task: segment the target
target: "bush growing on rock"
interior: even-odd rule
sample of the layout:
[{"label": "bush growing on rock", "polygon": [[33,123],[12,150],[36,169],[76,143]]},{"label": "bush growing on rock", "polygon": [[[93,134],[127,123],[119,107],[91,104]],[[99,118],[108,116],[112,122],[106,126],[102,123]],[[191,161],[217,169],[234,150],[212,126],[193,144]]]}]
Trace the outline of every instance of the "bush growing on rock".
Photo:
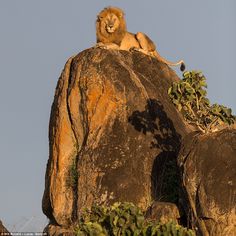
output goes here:
[{"label": "bush growing on rock", "polygon": [[78,176],[78,172],[76,164],[76,159],[74,158],[70,167],[69,167],[67,179],[67,186],[73,189],[75,189],[77,186]]},{"label": "bush growing on rock", "polygon": [[89,235],[100,236],[124,236],[128,235],[137,236],[160,236],[158,235],[169,236],[171,235],[176,236],[195,236],[194,232],[183,227],[175,223],[171,222],[164,224],[159,223],[146,220],[142,211],[137,207],[131,203],[124,202],[126,203],[114,203],[111,207],[99,206],[93,206],[90,210],[86,210],[82,215],[75,230],[76,234],[79,236],[85,236]]},{"label": "bush growing on rock", "polygon": [[232,115],[231,109],[224,106],[216,104],[210,105],[210,102],[208,98],[206,98],[207,90],[206,92],[207,85],[205,76],[201,72],[197,71],[186,71],[183,75],[183,79],[178,82],[174,82],[168,91],[169,96],[176,107],[180,111],[181,111],[186,121],[191,124],[195,125],[204,133],[208,133],[212,131],[217,130],[217,126],[224,124],[230,125],[235,122],[235,116]]}]

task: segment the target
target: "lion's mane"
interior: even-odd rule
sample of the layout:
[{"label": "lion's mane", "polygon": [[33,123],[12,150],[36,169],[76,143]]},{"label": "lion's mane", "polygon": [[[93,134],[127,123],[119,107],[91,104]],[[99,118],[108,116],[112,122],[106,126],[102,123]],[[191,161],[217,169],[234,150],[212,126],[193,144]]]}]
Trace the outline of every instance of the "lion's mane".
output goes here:
[{"label": "lion's mane", "polygon": [[[114,43],[118,45],[120,45],[121,42],[125,35],[127,31],[126,27],[126,23],[124,17],[124,13],[121,9],[114,7],[109,7],[104,9],[99,13],[99,14],[97,18],[96,25],[96,29],[97,43],[101,42],[104,43]],[[105,31],[101,31],[102,24],[100,23],[110,14],[115,14],[118,18],[120,22],[119,21],[119,26],[117,30],[113,33],[112,34]]]}]

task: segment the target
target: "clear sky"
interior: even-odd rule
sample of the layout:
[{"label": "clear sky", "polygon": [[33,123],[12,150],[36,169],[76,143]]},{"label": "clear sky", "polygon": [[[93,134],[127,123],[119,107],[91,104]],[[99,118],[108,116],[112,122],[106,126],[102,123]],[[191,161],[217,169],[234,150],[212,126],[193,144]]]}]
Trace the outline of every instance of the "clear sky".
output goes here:
[{"label": "clear sky", "polygon": [[48,126],[50,110],[58,78],[68,57],[94,45],[95,41],[95,22],[97,13],[106,6],[118,6],[126,12],[128,30],[132,32],[142,31],[149,35],[156,44],[161,55],[170,60],[184,59],[189,70],[193,69],[202,70],[207,78],[208,88],[208,96],[212,103],[216,102],[231,107],[236,114],[236,79],[235,75],[236,61],[236,0],[177,0],[147,0],[106,0],[102,1],[90,0],[37,0],[0,0],[0,149],[0,218],[9,230],[34,231],[40,231],[47,221],[41,210],[41,203],[44,187],[44,178],[48,156]]}]

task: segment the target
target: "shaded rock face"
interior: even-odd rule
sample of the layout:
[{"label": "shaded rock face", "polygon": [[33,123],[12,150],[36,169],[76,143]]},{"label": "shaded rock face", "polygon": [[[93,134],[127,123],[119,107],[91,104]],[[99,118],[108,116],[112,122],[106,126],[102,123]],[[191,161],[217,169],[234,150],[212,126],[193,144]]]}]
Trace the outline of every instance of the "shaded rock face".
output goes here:
[{"label": "shaded rock face", "polygon": [[151,206],[147,211],[146,213],[146,217],[147,219],[154,220],[160,222],[164,224],[169,222],[170,221],[174,222],[179,223],[180,219],[180,214],[178,208],[175,204],[168,202],[154,202]]},{"label": "shaded rock face", "polygon": [[100,49],[89,49],[68,60],[58,82],[52,107],[49,130],[50,152],[46,174],[45,190],[43,198],[43,210],[53,224],[68,227],[75,222],[83,208],[90,207],[93,203],[102,204],[110,204],[117,201],[130,201],[144,209],[150,205],[152,199],[162,199],[166,192],[170,192],[164,183],[160,184],[159,180],[164,179],[162,168],[169,160],[175,161],[178,154],[181,138],[191,131],[168,98],[167,91],[173,81],[179,80],[177,76],[169,67],[155,59],[138,52],[117,51]]},{"label": "shaded rock face", "polygon": [[193,133],[186,137],[183,143],[178,162],[182,170],[183,182],[183,186],[185,190],[185,206],[187,206],[186,202],[189,202],[188,207],[184,209],[189,213],[190,221],[195,228],[197,228],[200,235],[223,236],[230,236],[236,235],[236,129],[225,129],[221,131],[207,135],[198,135],[197,133]]}]

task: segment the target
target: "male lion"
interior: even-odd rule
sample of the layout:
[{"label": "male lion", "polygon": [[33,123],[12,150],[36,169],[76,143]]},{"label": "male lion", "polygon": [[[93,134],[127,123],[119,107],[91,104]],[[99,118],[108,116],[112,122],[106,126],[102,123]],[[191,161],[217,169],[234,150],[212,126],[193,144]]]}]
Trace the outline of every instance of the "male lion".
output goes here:
[{"label": "male lion", "polygon": [[183,60],[173,63],[162,58],[156,50],[156,46],[148,36],[143,33],[139,32],[135,34],[127,32],[125,19],[124,17],[124,13],[121,9],[114,7],[109,7],[103,9],[99,14],[97,18],[96,25],[97,47],[109,49],[128,50],[134,49],[135,50],[140,51],[148,55],[155,57],[160,61],[170,66],[174,66],[181,65],[180,68],[183,72],[185,69],[184,61]]}]

